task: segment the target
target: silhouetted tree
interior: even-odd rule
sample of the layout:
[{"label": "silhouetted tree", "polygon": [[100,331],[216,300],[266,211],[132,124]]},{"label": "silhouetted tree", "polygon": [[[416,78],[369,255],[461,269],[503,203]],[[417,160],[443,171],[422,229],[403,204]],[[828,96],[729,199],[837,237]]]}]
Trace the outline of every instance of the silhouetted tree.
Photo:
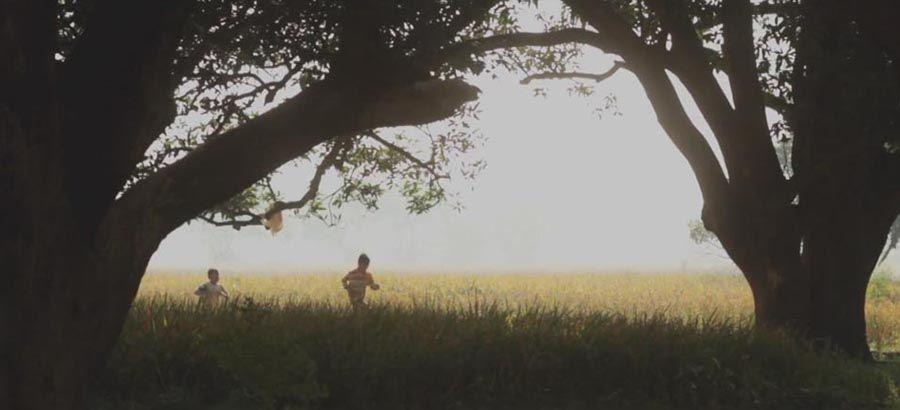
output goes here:
[{"label": "silhouetted tree", "polygon": [[[161,240],[178,226],[236,197],[247,199],[246,191],[287,161],[313,154],[319,144],[325,160],[364,168],[372,149],[358,144],[359,136],[376,135],[375,141],[395,152],[396,145],[372,132],[379,127],[422,124],[450,117],[463,103],[476,99],[477,89],[454,77],[465,64],[445,65],[439,51],[464,36],[480,32],[492,2],[457,0],[436,2],[215,0],[9,0],[0,2],[0,190],[4,196],[0,210],[0,256],[3,284],[0,290],[0,409],[62,409],[83,407],[87,388],[117,337],[148,262]],[[420,196],[411,192],[412,210],[427,209],[441,192]],[[421,191],[422,178],[401,171],[398,179]],[[350,188],[359,198],[372,184]],[[186,130],[175,119],[196,125]],[[250,204],[267,198],[251,197]]]},{"label": "silhouetted tree", "polygon": [[[745,275],[753,294],[757,324],[792,329],[858,357],[869,358],[864,307],[866,286],[900,208],[900,28],[900,8],[890,1],[850,2],[837,0],[752,2],[748,0],[564,0],[572,17],[542,33],[511,33],[483,38],[469,45],[482,51],[531,46],[554,47],[579,43],[621,58],[607,74],[571,72],[579,54],[568,51],[525,54],[503,53],[499,60],[501,65],[526,72],[529,78],[575,78],[601,80],[621,69],[629,70],[642,85],[663,129],[692,167],[704,197],[702,220]],[[683,84],[708,124],[721,152],[721,159],[685,112],[684,103],[676,93],[676,82]],[[778,119],[770,124],[766,114]]]}]

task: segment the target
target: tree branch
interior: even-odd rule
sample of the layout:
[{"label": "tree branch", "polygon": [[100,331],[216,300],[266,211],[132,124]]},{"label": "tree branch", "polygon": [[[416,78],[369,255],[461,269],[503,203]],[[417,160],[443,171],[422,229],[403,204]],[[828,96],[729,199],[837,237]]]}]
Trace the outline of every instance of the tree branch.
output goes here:
[{"label": "tree branch", "polygon": [[[795,16],[799,15],[801,11],[801,7],[799,3],[780,3],[763,2],[752,5],[752,14],[755,16],[773,15],[786,16]],[[721,19],[715,19],[702,24],[698,27],[701,31],[705,31],[722,24]]]},{"label": "tree branch", "polygon": [[[749,171],[737,182],[746,179],[760,198],[773,198],[777,202],[788,204],[793,197],[788,188],[772,142],[765,111],[765,96],[759,78],[756,61],[753,27],[753,7],[749,0],[728,0],[723,3],[722,13],[723,25],[723,55],[734,104],[736,130],[743,131],[734,134],[739,140],[741,153],[735,159],[744,158],[741,167]],[[783,193],[775,196],[761,194],[772,191]]]},{"label": "tree branch", "polygon": [[801,10],[800,3],[782,3],[762,2],[757,4],[752,5],[752,11],[754,15],[758,15],[775,14],[785,16],[789,16],[798,15]]},{"label": "tree branch", "polygon": [[662,0],[654,0],[649,3],[653,10],[660,18],[663,28],[672,35],[671,51],[665,53],[666,67],[674,73],[684,85],[697,105],[722,150],[725,163],[730,178],[741,178],[743,174],[739,162],[744,154],[735,133],[737,129],[735,115],[727,96],[714,76],[707,52],[698,36],[683,4]]},{"label": "tree branch", "polygon": [[202,214],[198,216],[198,218],[211,225],[218,227],[231,227],[237,230],[247,226],[254,226],[262,224],[258,216],[248,219],[240,219],[234,218],[222,220],[216,219],[213,217]]},{"label": "tree branch", "polygon": [[449,178],[449,175],[437,173],[433,166],[426,163],[415,156],[406,150],[382,138],[376,133],[371,131],[364,133],[364,135],[378,142],[391,150],[396,152],[411,162],[424,169],[438,179],[445,179]]},{"label": "tree branch", "polygon": [[302,155],[323,141],[343,135],[349,135],[380,127],[423,124],[448,117],[461,105],[476,98],[478,89],[460,80],[431,80],[418,83],[371,88],[371,95],[360,95],[353,79],[346,80],[330,78],[313,85],[275,108],[230,131],[213,138],[185,157],[137,184],[117,201],[104,222],[104,229],[114,229],[117,222],[129,214],[141,221],[149,235],[163,236],[204,211],[237,194],[290,160]]},{"label": "tree branch", "polygon": [[[710,145],[688,116],[671,80],[667,73],[667,56],[663,50],[646,45],[631,29],[627,22],[605,3],[586,0],[565,0],[573,10],[595,28],[603,28],[604,36],[617,43],[620,55],[641,83],[664,131],[689,164],[697,180],[704,200],[703,221],[707,228],[721,238],[726,249],[736,249],[734,242],[742,239],[742,235],[726,235],[726,233],[740,232],[740,225],[748,223],[721,166]],[[747,255],[730,254],[738,263],[747,262]],[[720,103],[719,108],[731,108]]]},{"label": "tree branch", "polygon": [[320,187],[321,181],[326,171],[337,163],[338,156],[346,149],[346,145],[341,141],[336,141],[317,167],[313,177],[310,182],[308,190],[299,200],[287,202],[279,202],[273,205],[263,216],[267,219],[271,218],[275,213],[290,209],[300,209],[317,197]]},{"label": "tree branch", "polygon": [[712,149],[687,115],[665,70],[665,61],[657,51],[645,45],[634,33],[623,19],[608,4],[582,0],[566,0],[567,4],[593,27],[603,32],[603,37],[614,43],[631,71],[638,77],[657,115],[658,121],[669,137],[689,163],[697,179],[705,201],[711,206],[720,207],[728,200],[729,192],[727,179]]},{"label": "tree branch", "polygon": [[764,102],[765,106],[777,112],[784,117],[788,115],[791,107],[791,104],[783,97],[776,96],[770,93],[764,93]]},{"label": "tree branch", "polygon": [[619,15],[612,5],[605,1],[585,0],[563,0],[567,5],[594,28],[597,32],[596,38],[603,42],[594,46],[608,53],[614,53],[623,57],[626,62],[630,64],[629,57],[653,52],[634,32],[627,22]]},{"label": "tree branch", "polygon": [[605,72],[600,74],[577,72],[544,72],[530,75],[520,80],[520,84],[526,85],[535,80],[552,79],[581,79],[592,80],[596,82],[600,82],[605,80],[615,74],[619,69],[624,67],[624,62],[616,61],[611,69]]},{"label": "tree branch", "polygon": [[[708,203],[721,203],[727,189],[728,182],[714,154],[702,135],[687,117],[671,83],[665,75],[666,60],[659,50],[652,49],[642,42],[609,4],[587,0],[566,0],[567,4],[597,31],[582,29],[566,29],[545,33],[517,33],[494,36],[468,41],[448,49],[448,56],[477,54],[504,48],[531,46],[552,46],[568,43],[578,43],[590,45],[603,51],[620,55],[631,68],[644,74],[638,76],[648,93],[662,125],[694,169]],[[691,68],[695,76],[695,87],[689,87],[701,107],[706,106],[705,115],[713,128],[718,128],[717,137],[723,140],[733,131],[733,113],[726,97],[712,75],[698,39],[689,21],[685,24],[676,20],[669,21],[681,25],[674,35],[680,38],[679,43],[690,46],[692,64]],[[561,76],[555,73],[545,73],[528,80],[546,77],[556,78]],[[742,154],[735,148],[729,157],[736,158]],[[776,170],[780,170],[776,157],[772,155]],[[567,76],[588,77],[575,73]]]},{"label": "tree branch", "polygon": [[699,183],[705,201],[711,206],[720,206],[725,205],[729,191],[728,182],[717,158],[701,133],[691,121],[684,109],[672,84],[662,67],[647,66],[634,69],[634,73],[638,76],[657,115],[658,121],[672,141],[688,161]]},{"label": "tree branch", "polygon": [[203,214],[201,214],[198,218],[217,227],[231,227],[237,230],[247,226],[263,225],[264,219],[271,219],[276,213],[292,209],[301,209],[318,196],[322,178],[327,170],[335,165],[339,154],[347,147],[342,141],[336,141],[316,168],[313,176],[310,181],[308,189],[300,199],[288,202],[278,201],[274,202],[264,214],[256,214],[249,210],[240,211],[238,216],[242,215],[247,217],[247,219],[239,219],[235,217],[227,219],[219,219]]},{"label": "tree branch", "polygon": [[521,47],[551,47],[566,44],[578,43],[592,46],[606,52],[617,53],[616,43],[611,42],[598,32],[577,28],[567,28],[558,30],[538,33],[526,32],[509,33],[468,40],[447,47],[439,57],[440,61],[449,61],[460,58],[468,58],[472,55],[478,55],[497,50]]},{"label": "tree branch", "polygon": [[[736,67],[737,73],[728,73],[734,89],[741,86],[743,91],[733,90],[736,99],[741,101],[742,114],[732,107],[725,92],[715,78],[709,55],[700,39],[683,2],[653,0],[649,3],[654,12],[660,16],[663,27],[672,34],[672,46],[665,59],[667,68],[677,75],[693,98],[720,145],[731,182],[737,185],[751,187],[757,198],[773,198],[786,204],[791,198],[771,140],[763,106],[747,105],[748,96],[761,96],[762,92],[756,74],[751,31],[749,39],[749,61],[745,61],[747,57],[746,38],[741,36],[740,48],[736,44],[733,23],[731,27],[732,56],[738,54],[742,59],[737,60],[751,67]],[[732,58],[731,66],[737,65]],[[782,194],[772,196],[772,192]],[[738,30],[741,35],[748,34]],[[743,83],[737,78],[744,78]]]},{"label": "tree branch", "polygon": [[757,128],[756,131],[767,135],[763,93],[760,85],[756,62],[753,30],[752,7],[749,0],[729,0],[723,2],[723,54],[734,101],[735,110],[739,118],[744,120],[742,125]]}]

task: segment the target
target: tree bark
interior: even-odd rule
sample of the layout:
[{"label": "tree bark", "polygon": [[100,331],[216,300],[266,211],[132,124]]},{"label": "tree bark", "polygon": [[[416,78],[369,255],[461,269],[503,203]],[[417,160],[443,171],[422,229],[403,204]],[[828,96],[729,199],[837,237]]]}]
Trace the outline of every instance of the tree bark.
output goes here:
[{"label": "tree bark", "polygon": [[[55,112],[56,101],[51,93],[37,105],[0,103],[0,192],[5,193],[0,208],[0,260],[3,264],[0,274],[0,365],[0,409],[80,409],[84,404],[88,384],[102,363],[103,358],[117,335],[137,286],[139,274],[149,259],[149,252],[140,258],[133,254],[114,260],[111,254],[99,253],[91,236],[86,234],[70,205],[64,186],[65,170]],[[124,250],[132,241],[120,237],[106,239]],[[132,283],[131,288],[123,287],[123,283]]]},{"label": "tree bark", "polygon": [[[750,286],[754,301],[755,323],[762,328],[785,330],[814,342],[816,346],[837,350],[851,357],[871,361],[872,357],[867,341],[865,309],[867,284],[886,240],[889,227],[884,224],[866,225],[853,213],[833,215],[829,222],[813,224],[814,231],[805,236],[801,252],[782,252],[780,247],[766,246],[760,243],[731,241],[729,253],[738,256],[735,260],[750,261],[750,265],[739,265]],[[719,233],[725,244],[729,234]]]},{"label": "tree bark", "polygon": [[5,312],[15,312],[4,320],[2,329],[9,337],[3,348],[7,357],[2,364],[3,386],[0,403],[5,409],[82,409],[86,401],[89,385],[101,368],[106,355],[116,340],[139,282],[134,282],[130,288],[114,287],[92,279],[99,273],[139,277],[135,271],[127,272],[129,266],[111,265],[104,269],[92,261],[91,254],[67,241],[47,241],[42,246],[32,245],[40,254],[37,258],[23,255],[19,260],[4,260],[18,266],[15,274],[42,279],[24,281],[16,284],[15,291],[5,295],[0,305]]},{"label": "tree bark", "polygon": [[[134,235],[109,237],[103,241],[119,242],[106,248],[115,252],[128,249],[128,254],[102,255],[73,228],[76,224],[57,220],[53,227],[42,229],[40,235],[21,233],[8,237],[1,250],[5,266],[10,268],[0,306],[3,312],[0,328],[3,333],[4,359],[0,365],[0,407],[12,409],[81,409],[85,403],[89,385],[101,368],[121,329],[147,263],[155,246],[149,247]],[[40,214],[38,223],[45,223],[51,211]]]},{"label": "tree bark", "polygon": [[[870,209],[864,196],[853,195],[853,189],[846,189],[847,193],[838,198],[832,197],[823,198],[811,207],[803,251],[804,264],[812,274],[811,297],[813,308],[809,336],[828,343],[851,356],[871,359],[866,333],[865,303],[868,283],[886,242],[892,218],[875,208]],[[832,182],[839,188],[841,184]]]},{"label": "tree bark", "polygon": [[795,107],[790,116],[795,135],[792,154],[803,242],[802,261],[811,278],[812,319],[809,328],[811,337],[827,343],[851,356],[867,359],[871,358],[866,338],[865,298],[868,282],[884,246],[892,222],[898,211],[887,202],[895,190],[889,156],[884,144],[880,104],[896,104],[896,100],[880,99],[882,85],[859,80],[876,73],[855,61],[876,61],[883,58],[880,48],[853,46],[859,40],[856,26],[846,9],[846,2],[828,0],[804,6],[804,25],[798,40],[794,86]]},{"label": "tree bark", "polygon": [[829,347],[842,352],[849,356],[866,360],[872,360],[872,355],[868,344],[865,308],[867,284],[872,270],[860,267],[853,269],[845,269],[835,266],[834,268],[819,270],[812,288],[813,314],[809,336],[815,341],[823,342]]},{"label": "tree bark", "polygon": [[748,280],[754,300],[754,314],[756,323],[762,327],[778,329],[790,329],[794,331],[805,332],[809,327],[812,311],[811,301],[808,296],[810,291],[808,276],[796,268],[788,268],[784,266],[780,269],[776,268],[760,271],[745,271],[745,276]]}]

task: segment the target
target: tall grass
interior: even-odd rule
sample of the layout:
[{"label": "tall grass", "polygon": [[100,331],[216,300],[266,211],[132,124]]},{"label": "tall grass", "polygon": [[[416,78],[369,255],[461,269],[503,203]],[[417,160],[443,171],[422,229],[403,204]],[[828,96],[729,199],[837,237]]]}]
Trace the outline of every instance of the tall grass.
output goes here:
[{"label": "tall grass", "polygon": [[866,365],[815,350],[782,334],[756,332],[749,325],[748,307],[736,277],[627,276],[379,276],[383,291],[375,294],[367,311],[351,312],[333,276],[227,277],[224,284],[241,297],[215,309],[203,309],[183,294],[195,287],[197,277],[148,276],[103,378],[98,383],[95,408],[272,408],[448,409],[455,408],[881,408],[898,406],[894,367]]},{"label": "tall grass", "polygon": [[[629,315],[663,315],[673,317],[704,317],[715,316],[738,322],[748,321],[753,313],[752,296],[743,278],[735,275],[677,274],[622,274],[605,274],[524,275],[518,274],[468,275],[443,274],[427,275],[376,274],[376,278],[383,286],[380,292],[369,292],[369,301],[394,306],[415,306],[425,303],[443,307],[466,306],[476,301],[514,308],[521,306],[553,306],[584,313],[601,312]],[[223,283],[234,296],[266,300],[276,304],[291,303],[322,302],[338,305],[346,303],[346,295],[339,286],[340,274],[305,274],[257,276],[235,275],[224,272]],[[867,312],[869,340],[876,351],[900,351],[900,284],[891,279],[891,272],[881,269],[873,276],[868,294]],[[143,299],[158,297],[193,300],[192,292],[206,278],[199,274],[153,274],[146,276],[138,296]]]}]

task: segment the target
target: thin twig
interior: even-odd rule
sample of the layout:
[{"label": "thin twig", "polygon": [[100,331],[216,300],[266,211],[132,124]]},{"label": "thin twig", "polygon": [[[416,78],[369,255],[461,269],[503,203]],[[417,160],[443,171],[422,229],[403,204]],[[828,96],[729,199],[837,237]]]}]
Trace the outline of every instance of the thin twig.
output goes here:
[{"label": "thin twig", "polygon": [[532,81],[536,80],[551,79],[585,79],[600,82],[607,79],[616,73],[619,69],[624,67],[624,62],[616,61],[610,69],[604,73],[598,74],[579,72],[546,72],[530,75],[524,78],[519,82],[522,84],[528,84]]}]

